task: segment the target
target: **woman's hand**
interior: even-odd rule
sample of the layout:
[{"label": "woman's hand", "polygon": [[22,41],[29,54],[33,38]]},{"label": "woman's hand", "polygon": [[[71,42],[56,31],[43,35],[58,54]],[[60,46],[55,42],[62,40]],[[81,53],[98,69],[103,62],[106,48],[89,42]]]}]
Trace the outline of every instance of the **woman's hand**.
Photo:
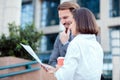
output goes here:
[{"label": "woman's hand", "polygon": [[49,67],[47,72],[52,74],[56,72],[57,70],[57,69],[53,67]]},{"label": "woman's hand", "polygon": [[50,67],[48,68],[48,72],[52,74],[56,72],[60,67],[61,69],[61,66],[57,65],[56,64],[56,68],[52,67]]}]

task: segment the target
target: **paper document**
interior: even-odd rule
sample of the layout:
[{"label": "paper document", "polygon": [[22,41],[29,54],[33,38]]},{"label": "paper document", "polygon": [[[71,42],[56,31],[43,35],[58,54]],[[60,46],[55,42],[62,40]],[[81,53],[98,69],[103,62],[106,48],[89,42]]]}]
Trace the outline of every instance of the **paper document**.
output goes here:
[{"label": "paper document", "polygon": [[38,57],[33,50],[29,45],[25,45],[21,43],[19,44],[22,45],[27,52],[37,60],[35,61],[38,61],[42,67],[44,67],[47,71],[47,68],[41,61]]}]

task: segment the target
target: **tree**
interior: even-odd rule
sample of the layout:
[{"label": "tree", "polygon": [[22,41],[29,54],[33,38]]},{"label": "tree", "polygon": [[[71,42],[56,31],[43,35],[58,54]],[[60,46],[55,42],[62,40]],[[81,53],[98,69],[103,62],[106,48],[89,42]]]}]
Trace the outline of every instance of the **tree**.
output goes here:
[{"label": "tree", "polygon": [[29,52],[26,52],[20,44],[21,43],[30,45],[37,54],[38,50],[37,48],[39,47],[41,38],[43,34],[41,30],[41,32],[38,32],[34,25],[35,24],[25,24],[27,25],[23,28],[19,26],[17,26],[14,22],[12,23],[7,24],[9,25],[9,36],[5,36],[5,34],[2,34],[0,38],[0,57],[7,56],[13,56],[23,58],[32,60],[33,58],[27,53]]}]

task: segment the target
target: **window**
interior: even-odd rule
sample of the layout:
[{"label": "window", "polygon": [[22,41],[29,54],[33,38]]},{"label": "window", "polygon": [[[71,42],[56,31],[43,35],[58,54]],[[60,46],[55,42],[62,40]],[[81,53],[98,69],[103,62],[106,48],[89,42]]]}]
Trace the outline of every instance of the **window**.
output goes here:
[{"label": "window", "polygon": [[[41,41],[41,47],[40,48],[42,48],[40,49],[40,52],[44,53],[44,52],[47,52],[48,51],[49,53],[51,53],[52,48],[53,49],[53,46],[55,41],[58,34],[58,33],[54,33],[54,34],[46,34],[45,36],[43,36]],[[50,51],[50,52],[49,51]]]},{"label": "window", "polygon": [[[103,73],[105,77],[106,80],[112,80],[112,75],[116,76],[120,76],[118,75],[116,75],[112,74],[113,68],[113,66],[117,68],[118,66],[118,72],[119,70],[119,66],[118,65],[120,62],[119,57],[120,59],[120,26],[114,26],[113,28],[113,26],[109,28],[109,32],[110,36],[109,38],[110,42],[110,50],[112,51],[105,53],[104,54],[104,68]],[[114,70],[114,73],[116,73],[116,70]]]},{"label": "window", "polygon": [[103,73],[105,80],[112,80],[112,67],[113,69],[112,65],[113,67],[112,62],[112,56],[111,52],[104,52],[104,57],[103,62],[104,60],[103,69]]},{"label": "window", "polygon": [[41,22],[40,20],[41,24],[42,27],[54,25],[58,25],[59,24],[59,20],[58,15],[57,8],[60,2],[60,0],[44,0],[42,1],[41,10]]},{"label": "window", "polygon": [[120,54],[120,26],[114,26],[116,27],[111,27],[110,30],[110,48],[112,49],[110,49],[114,57],[114,54],[116,57],[116,54]]},{"label": "window", "polygon": [[120,1],[120,0],[110,0],[110,17],[115,17],[120,16],[120,3],[119,5]]},{"label": "window", "polygon": [[97,20],[98,19],[100,18],[100,1],[98,0],[77,0],[77,3],[82,7],[84,7],[90,9],[94,14]]},{"label": "window", "polygon": [[22,3],[21,16],[21,25],[24,29],[26,23],[27,24],[34,22],[33,21],[34,9],[33,2],[30,0],[26,1],[23,1]]}]

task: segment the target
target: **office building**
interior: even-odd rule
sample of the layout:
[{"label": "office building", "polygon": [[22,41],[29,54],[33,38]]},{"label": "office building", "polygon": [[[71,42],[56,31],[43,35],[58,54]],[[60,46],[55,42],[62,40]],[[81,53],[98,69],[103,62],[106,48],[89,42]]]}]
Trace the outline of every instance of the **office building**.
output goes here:
[{"label": "office building", "polygon": [[30,23],[35,22],[35,25],[38,30],[43,30],[43,31],[45,35],[42,39],[41,42],[41,46],[40,51],[43,53],[51,53],[56,36],[57,38],[58,33],[64,29],[59,22],[58,14],[57,10],[57,6],[61,3],[65,1],[71,1],[76,2],[83,7],[89,8],[94,14],[97,20],[97,22],[101,30],[99,39],[104,51],[104,65],[103,72],[105,76],[111,80],[112,77],[112,80],[120,80],[120,0],[12,0],[12,3],[11,0],[0,0],[0,34],[5,33],[7,36],[8,34],[8,26],[7,24],[14,21],[17,25],[21,25],[23,28],[26,23]]}]

